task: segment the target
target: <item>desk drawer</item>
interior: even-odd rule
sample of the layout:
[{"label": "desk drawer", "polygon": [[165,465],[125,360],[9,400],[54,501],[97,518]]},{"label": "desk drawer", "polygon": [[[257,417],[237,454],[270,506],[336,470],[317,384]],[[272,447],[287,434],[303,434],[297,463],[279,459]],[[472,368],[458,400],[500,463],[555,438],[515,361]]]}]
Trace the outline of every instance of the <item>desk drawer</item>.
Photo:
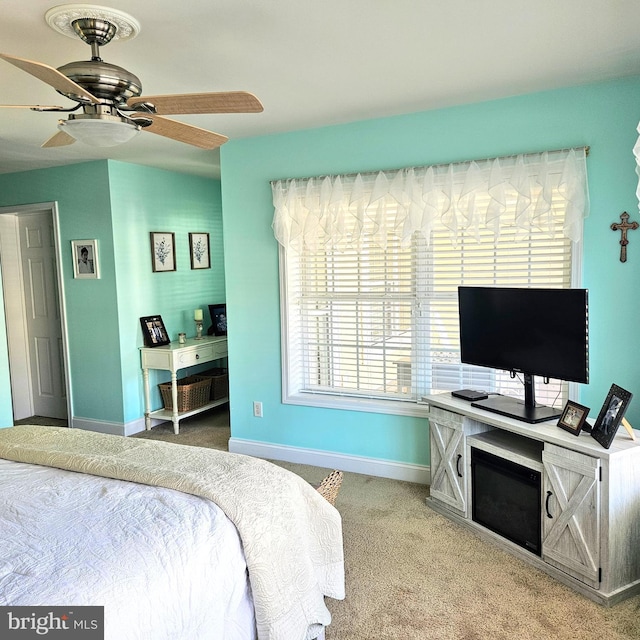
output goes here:
[{"label": "desk drawer", "polygon": [[215,360],[227,357],[228,354],[227,349],[227,344],[226,340],[219,343],[212,344],[213,352],[213,359]]},{"label": "desk drawer", "polygon": [[177,355],[177,368],[182,368],[191,366],[202,363],[208,362],[212,360],[216,357],[214,353],[216,345],[208,344],[210,345],[205,345],[181,352]]}]

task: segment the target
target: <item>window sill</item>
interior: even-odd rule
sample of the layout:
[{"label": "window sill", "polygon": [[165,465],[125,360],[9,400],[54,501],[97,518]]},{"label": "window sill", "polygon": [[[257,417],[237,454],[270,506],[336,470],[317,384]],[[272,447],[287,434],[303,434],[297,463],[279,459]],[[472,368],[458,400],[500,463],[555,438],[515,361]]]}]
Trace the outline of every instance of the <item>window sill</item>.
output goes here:
[{"label": "window sill", "polygon": [[426,417],[428,412],[428,405],[424,403],[389,400],[380,400],[308,393],[300,393],[283,397],[283,404],[290,404],[294,405],[351,411],[356,411],[394,415],[420,417]]}]

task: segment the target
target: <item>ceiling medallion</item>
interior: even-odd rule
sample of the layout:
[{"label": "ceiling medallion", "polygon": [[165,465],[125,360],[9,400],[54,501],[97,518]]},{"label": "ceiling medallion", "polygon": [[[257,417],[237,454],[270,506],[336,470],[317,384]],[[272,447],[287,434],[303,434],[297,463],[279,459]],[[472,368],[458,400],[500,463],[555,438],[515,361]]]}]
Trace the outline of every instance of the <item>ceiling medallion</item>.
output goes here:
[{"label": "ceiling medallion", "polygon": [[102,6],[87,4],[64,4],[53,7],[46,12],[45,19],[48,25],[53,29],[66,36],[77,39],[78,35],[72,26],[72,22],[79,19],[88,18],[102,20],[112,24],[117,28],[113,39],[127,40],[135,38],[141,30],[140,23],[130,15],[122,11]]}]

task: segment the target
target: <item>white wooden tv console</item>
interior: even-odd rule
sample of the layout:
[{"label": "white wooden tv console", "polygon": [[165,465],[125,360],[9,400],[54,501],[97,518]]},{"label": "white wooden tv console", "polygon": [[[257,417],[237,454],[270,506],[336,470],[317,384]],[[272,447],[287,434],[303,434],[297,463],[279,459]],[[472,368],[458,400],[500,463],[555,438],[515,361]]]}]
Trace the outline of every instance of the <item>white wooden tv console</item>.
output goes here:
[{"label": "white wooden tv console", "polygon": [[[611,605],[640,592],[640,432],[635,431],[635,442],[621,426],[608,451],[586,432],[576,436],[558,427],[556,420],[533,425],[474,407],[468,402],[445,393],[424,397],[429,406],[431,465],[431,484],[428,505],[436,511],[492,541],[598,603]],[[471,455],[472,446],[542,473],[541,510],[541,556],[536,555],[475,522],[472,516]]]}]

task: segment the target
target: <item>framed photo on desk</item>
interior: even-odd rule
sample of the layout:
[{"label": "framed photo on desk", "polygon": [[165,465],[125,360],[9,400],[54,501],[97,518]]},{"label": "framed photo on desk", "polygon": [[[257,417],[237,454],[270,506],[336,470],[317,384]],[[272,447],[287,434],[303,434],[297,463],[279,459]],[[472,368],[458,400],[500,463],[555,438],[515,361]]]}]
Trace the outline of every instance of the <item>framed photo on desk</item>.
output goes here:
[{"label": "framed photo on desk", "polygon": [[582,429],[589,412],[589,408],[569,400],[566,403],[566,404],[557,426],[577,436],[579,435]]},{"label": "framed photo on desk", "polygon": [[620,424],[623,420],[624,416],[632,397],[631,393],[614,384],[612,384],[601,410],[591,432],[592,437],[598,441],[604,448],[609,449]]},{"label": "framed photo on desk", "polygon": [[140,320],[144,341],[144,346],[151,347],[163,346],[171,343],[161,316],[157,315],[155,316],[141,317]]},{"label": "framed photo on desk", "polygon": [[213,323],[210,329],[212,334],[216,336],[227,336],[227,325],[226,304],[217,304],[215,305],[209,305],[209,310],[212,322]]}]

